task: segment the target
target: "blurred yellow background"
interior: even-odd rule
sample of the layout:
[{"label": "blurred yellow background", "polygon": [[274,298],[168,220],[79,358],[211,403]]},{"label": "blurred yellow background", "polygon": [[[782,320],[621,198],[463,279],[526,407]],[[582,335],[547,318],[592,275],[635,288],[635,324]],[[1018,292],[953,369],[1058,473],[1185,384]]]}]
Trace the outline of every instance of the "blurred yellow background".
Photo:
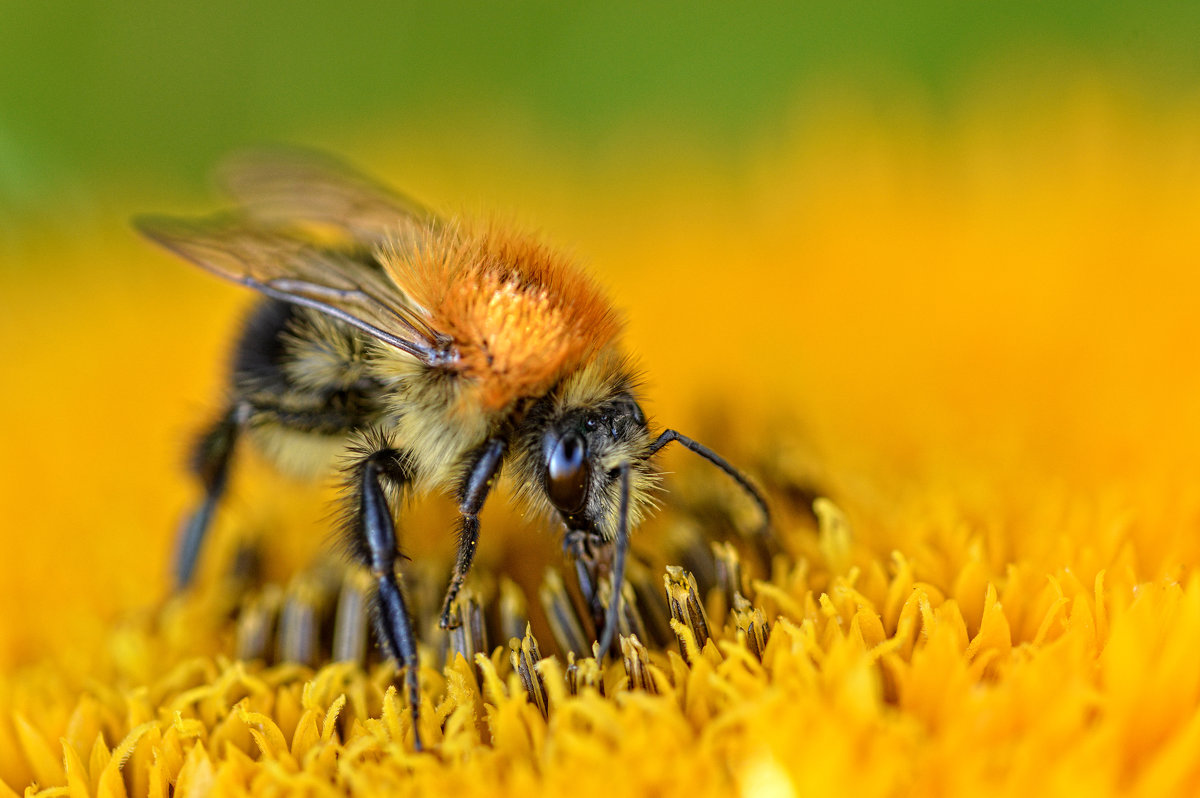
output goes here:
[{"label": "blurred yellow background", "polygon": [[[997,575],[1012,561],[1079,570],[1084,584],[1106,567],[1137,581],[1180,575],[1200,561],[1200,375],[1194,364],[1200,299],[1200,67],[1195,63],[1196,11],[1182,4],[1133,17],[1118,8],[1079,2],[1051,10],[1029,3],[986,12],[937,3],[860,15],[838,5],[578,10],[529,3],[513,8],[380,8],[332,19],[277,4],[164,9],[15,3],[0,9],[0,533],[0,663],[16,663],[102,636],[104,618],[162,597],[176,521],[195,496],[181,465],[191,434],[218,405],[230,332],[253,297],[170,258],[134,236],[126,220],[136,212],[216,209],[202,177],[223,152],[252,142],[285,141],[329,148],[446,213],[496,213],[536,229],[579,256],[628,314],[628,343],[645,367],[655,421],[715,435],[736,460],[785,440],[835,492],[857,531],[884,558],[896,547],[933,565],[947,552],[977,541]],[[313,529],[308,552],[323,546],[320,505],[297,512]]]}]

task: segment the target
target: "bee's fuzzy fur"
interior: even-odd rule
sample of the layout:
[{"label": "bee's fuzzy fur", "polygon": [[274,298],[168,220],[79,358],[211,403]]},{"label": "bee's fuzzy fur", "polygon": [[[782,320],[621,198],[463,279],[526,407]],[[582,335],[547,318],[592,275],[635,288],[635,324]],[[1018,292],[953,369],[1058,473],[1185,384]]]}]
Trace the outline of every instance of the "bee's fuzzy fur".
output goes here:
[{"label": "bee's fuzzy fur", "polygon": [[[459,483],[470,463],[467,455],[491,436],[513,434],[509,460],[516,493],[527,507],[550,518],[557,514],[542,488],[545,466],[541,439],[547,429],[588,412],[602,413],[619,396],[636,401],[639,384],[632,366],[617,346],[619,319],[592,283],[569,263],[532,239],[508,233],[475,234],[463,243],[460,225],[439,234],[422,244],[419,256],[413,243],[384,247],[379,256],[388,271],[400,275],[406,267],[420,287],[407,295],[416,306],[438,308],[435,323],[458,334],[455,340],[463,356],[455,368],[429,367],[325,314],[271,300],[264,301],[248,319],[234,359],[233,401],[251,406],[248,428],[253,443],[285,472],[305,478],[329,473],[342,455],[365,451],[367,440],[403,452],[412,489],[419,494]],[[606,540],[615,535],[617,487],[611,475],[621,462],[631,462],[630,523],[636,525],[651,507],[659,476],[647,459],[650,437],[644,424],[596,440],[596,468],[587,511]],[[417,258],[417,265],[400,266],[401,257]]]}]

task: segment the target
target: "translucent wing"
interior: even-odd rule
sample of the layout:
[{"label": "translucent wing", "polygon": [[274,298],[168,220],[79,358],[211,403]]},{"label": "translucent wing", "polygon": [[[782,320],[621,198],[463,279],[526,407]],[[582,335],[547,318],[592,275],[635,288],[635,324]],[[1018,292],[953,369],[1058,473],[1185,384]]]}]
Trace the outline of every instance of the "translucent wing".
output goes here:
[{"label": "translucent wing", "polygon": [[354,241],[373,249],[430,229],[438,225],[436,216],[417,202],[384,186],[328,155],[305,150],[284,149],[243,152],[228,159],[218,171],[218,179],[222,186],[251,217],[268,225],[314,223],[330,226],[345,233]]},{"label": "translucent wing", "polygon": [[241,216],[225,215],[195,221],[164,217],[139,217],[134,224],[144,235],[214,274],[255,289],[275,299],[316,309],[344,322],[431,365],[445,364],[458,358],[448,337],[431,328],[423,311],[413,306],[399,289],[378,268],[342,251],[323,249],[283,233],[258,228]]}]

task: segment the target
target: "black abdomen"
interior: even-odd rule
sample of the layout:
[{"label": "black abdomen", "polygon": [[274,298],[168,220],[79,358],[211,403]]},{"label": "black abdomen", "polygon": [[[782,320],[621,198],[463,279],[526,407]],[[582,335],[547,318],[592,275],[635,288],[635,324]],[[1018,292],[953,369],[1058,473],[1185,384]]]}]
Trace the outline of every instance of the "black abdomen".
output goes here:
[{"label": "black abdomen", "polygon": [[244,407],[246,421],[251,428],[277,427],[295,433],[311,433],[316,436],[343,436],[379,421],[379,384],[365,375],[366,350],[357,331],[334,320],[319,316],[315,311],[275,300],[264,300],[250,313],[234,350],[232,382],[235,403]]},{"label": "black abdomen", "polygon": [[295,305],[271,299],[259,303],[247,318],[235,348],[233,360],[233,381],[235,385],[268,390],[274,388],[280,391],[288,390],[290,381],[286,377],[284,366],[287,350],[283,338],[286,331],[297,323],[301,308]]}]

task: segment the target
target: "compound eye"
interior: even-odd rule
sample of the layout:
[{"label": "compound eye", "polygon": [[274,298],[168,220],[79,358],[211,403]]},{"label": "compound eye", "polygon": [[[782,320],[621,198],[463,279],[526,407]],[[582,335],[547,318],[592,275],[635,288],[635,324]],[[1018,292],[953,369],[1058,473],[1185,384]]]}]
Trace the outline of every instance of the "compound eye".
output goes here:
[{"label": "compound eye", "polygon": [[552,502],[559,511],[567,515],[577,514],[583,509],[586,501],[590,469],[587,459],[586,441],[575,432],[568,432],[560,438],[550,454],[547,462],[546,485],[548,494]]}]

